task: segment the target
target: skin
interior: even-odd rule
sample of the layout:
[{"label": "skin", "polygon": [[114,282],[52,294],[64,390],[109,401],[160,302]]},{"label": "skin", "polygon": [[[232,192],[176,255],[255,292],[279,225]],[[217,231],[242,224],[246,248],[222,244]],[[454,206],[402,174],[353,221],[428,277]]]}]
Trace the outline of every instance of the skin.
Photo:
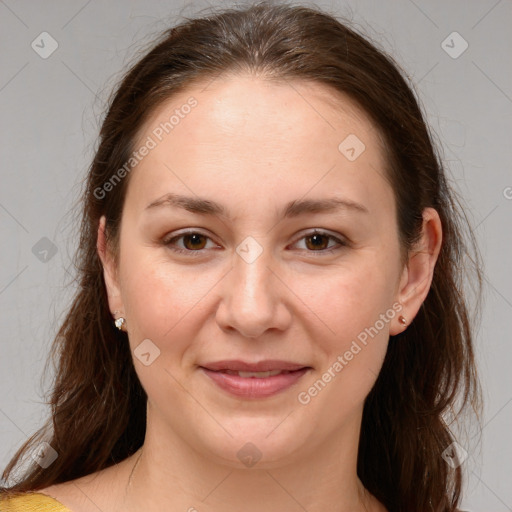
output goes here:
[{"label": "skin", "polygon": [[[356,474],[357,451],[363,404],[380,370],[390,337],[406,329],[395,314],[324,388],[305,405],[298,402],[298,394],[309,389],[349,348],[358,335],[398,304],[410,324],[428,293],[441,243],[441,224],[436,210],[425,209],[422,238],[402,267],[393,191],[386,178],[382,141],[371,120],[348,99],[318,84],[303,82],[274,83],[248,74],[220,77],[207,86],[193,86],[161,105],[140,132],[139,144],[193,94],[199,104],[132,170],[121,225],[118,260],[105,241],[103,218],[98,227],[98,252],[103,264],[111,312],[124,317],[131,350],[149,338],[161,353],[148,367],[134,357],[135,369],[148,395],[146,440],[141,450],[121,463],[98,473],[43,490],[77,512],[189,510],[208,511],[384,511],[384,507],[364,490]],[[197,368],[201,364],[224,359],[260,360],[281,359],[313,367],[296,385],[272,397],[255,400],[236,398],[221,390]],[[346,208],[335,212],[306,213],[294,218],[283,218],[280,211],[292,200],[338,197],[362,204],[368,212]],[[168,206],[145,208],[169,192],[208,199],[223,205],[231,217],[199,214]],[[337,148],[350,133],[365,143],[365,151],[352,163]],[[248,235],[255,238],[263,253],[249,264],[235,250]],[[250,469],[236,455],[248,441],[257,447],[262,458]],[[319,251],[308,237],[315,227],[349,243],[345,247],[325,237]],[[181,234],[188,227],[206,236],[198,240],[174,239],[174,246],[163,243]],[[189,250],[189,254],[177,254],[172,247]]]}]

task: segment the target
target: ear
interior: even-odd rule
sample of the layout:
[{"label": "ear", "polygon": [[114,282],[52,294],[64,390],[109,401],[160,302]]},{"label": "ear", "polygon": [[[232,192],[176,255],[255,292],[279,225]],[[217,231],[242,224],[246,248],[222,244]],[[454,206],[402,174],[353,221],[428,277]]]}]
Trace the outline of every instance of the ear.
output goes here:
[{"label": "ear", "polygon": [[103,267],[103,271],[104,279],[107,291],[109,306],[111,312],[114,317],[124,316],[124,306],[122,302],[120,290],[117,278],[117,269],[112,255],[107,243],[105,233],[105,226],[106,220],[105,216],[102,216],[99,223],[97,235],[97,251]]},{"label": "ear", "polygon": [[[442,224],[438,212],[433,208],[425,208],[423,212],[422,234],[420,239],[411,251],[410,256],[402,274],[398,290],[397,301],[401,303],[403,308],[395,318],[391,326],[390,334],[395,335],[405,330],[415,317],[428,294],[433,278],[434,268],[438,258],[442,242]],[[406,319],[406,325],[402,325],[398,320],[401,314]]]}]

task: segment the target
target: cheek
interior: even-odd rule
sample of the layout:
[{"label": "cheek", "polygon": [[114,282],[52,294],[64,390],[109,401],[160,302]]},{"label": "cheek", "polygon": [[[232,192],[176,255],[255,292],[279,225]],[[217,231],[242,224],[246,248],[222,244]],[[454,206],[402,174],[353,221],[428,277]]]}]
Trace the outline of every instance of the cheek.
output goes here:
[{"label": "cheek", "polygon": [[330,338],[345,340],[355,337],[366,328],[370,327],[379,319],[380,315],[391,309],[394,293],[395,277],[385,272],[380,264],[371,262],[372,258],[360,258],[357,265],[333,269],[324,275],[296,278],[293,289],[315,315],[317,329],[324,334],[330,334]]},{"label": "cheek", "polygon": [[[340,268],[338,272],[332,272],[329,279],[317,279],[314,288],[311,282],[302,281],[303,287],[299,289],[298,295],[303,294],[308,297],[305,301],[314,313],[311,322],[315,327],[311,329],[311,336],[320,355],[320,366],[312,379],[300,390],[306,393],[303,397],[303,404],[310,400],[316,400],[318,405],[335,402],[341,404],[337,414],[343,415],[350,409],[361,406],[379,374],[387,349],[390,324],[396,313],[392,307],[394,276],[383,272],[381,264],[377,264],[373,258],[367,258],[367,264],[361,264],[357,268]],[[314,414],[320,414],[321,408]]]},{"label": "cheek", "polygon": [[163,329],[170,329],[190,311],[199,300],[204,288],[203,283],[184,272],[172,268],[167,265],[153,261],[149,258],[141,258],[137,260],[136,254],[126,259],[123,275],[122,287],[123,301],[132,326],[158,334],[163,335]]},{"label": "cheek", "polygon": [[[129,340],[136,372],[153,405],[165,403],[177,403],[188,400],[189,396],[182,385],[177,384],[181,379],[179,368],[187,357],[191,359],[195,347],[193,341],[199,338],[198,334],[207,320],[207,313],[204,308],[208,294],[218,280],[208,272],[200,272],[192,266],[180,266],[172,265],[162,257],[156,255],[155,249],[131,247],[122,261],[120,271],[122,296],[128,322]],[[151,360],[148,366],[142,359],[138,359],[143,341],[150,339],[153,345],[143,352],[149,351]]]},{"label": "cheek", "polygon": [[178,353],[183,353],[207,320],[208,295],[215,290],[215,286],[221,281],[224,274],[220,269],[199,269],[197,265],[174,265],[161,253],[153,248],[139,247],[131,247],[121,262],[121,292],[129,324],[130,340],[133,347],[143,339],[150,338],[162,351],[162,356],[172,352],[174,362]]}]

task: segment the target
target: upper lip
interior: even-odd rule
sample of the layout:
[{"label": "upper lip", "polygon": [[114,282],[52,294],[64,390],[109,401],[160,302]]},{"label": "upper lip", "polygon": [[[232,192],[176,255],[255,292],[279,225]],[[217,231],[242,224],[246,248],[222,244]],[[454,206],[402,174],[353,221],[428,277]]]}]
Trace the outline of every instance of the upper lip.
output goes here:
[{"label": "upper lip", "polygon": [[277,370],[282,370],[293,371],[309,367],[306,365],[280,360],[266,360],[256,363],[252,363],[239,360],[224,360],[222,361],[211,362],[200,366],[204,368],[214,371],[225,370],[255,372],[261,372]]}]

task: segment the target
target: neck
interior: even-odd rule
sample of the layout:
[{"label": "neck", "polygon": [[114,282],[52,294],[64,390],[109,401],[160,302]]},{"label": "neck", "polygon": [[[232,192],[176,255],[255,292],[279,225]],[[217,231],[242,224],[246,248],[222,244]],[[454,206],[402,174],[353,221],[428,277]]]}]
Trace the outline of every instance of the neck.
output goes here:
[{"label": "neck", "polygon": [[122,510],[129,512],[140,510],[155,512],[163,510],[181,510],[189,512],[233,512],[241,510],[248,512],[264,510],[270,512],[289,510],[319,512],[327,509],[342,512],[369,512],[379,510],[375,499],[366,492],[357,476],[357,452],[359,428],[354,429],[354,425],[348,425],[323,442],[293,455],[277,460],[266,460],[263,452],[257,464],[245,467],[237,458],[221,460],[214,456],[205,456],[203,450],[197,450],[153,416],[148,423],[144,445],[133,458],[133,465],[127,482]]}]

